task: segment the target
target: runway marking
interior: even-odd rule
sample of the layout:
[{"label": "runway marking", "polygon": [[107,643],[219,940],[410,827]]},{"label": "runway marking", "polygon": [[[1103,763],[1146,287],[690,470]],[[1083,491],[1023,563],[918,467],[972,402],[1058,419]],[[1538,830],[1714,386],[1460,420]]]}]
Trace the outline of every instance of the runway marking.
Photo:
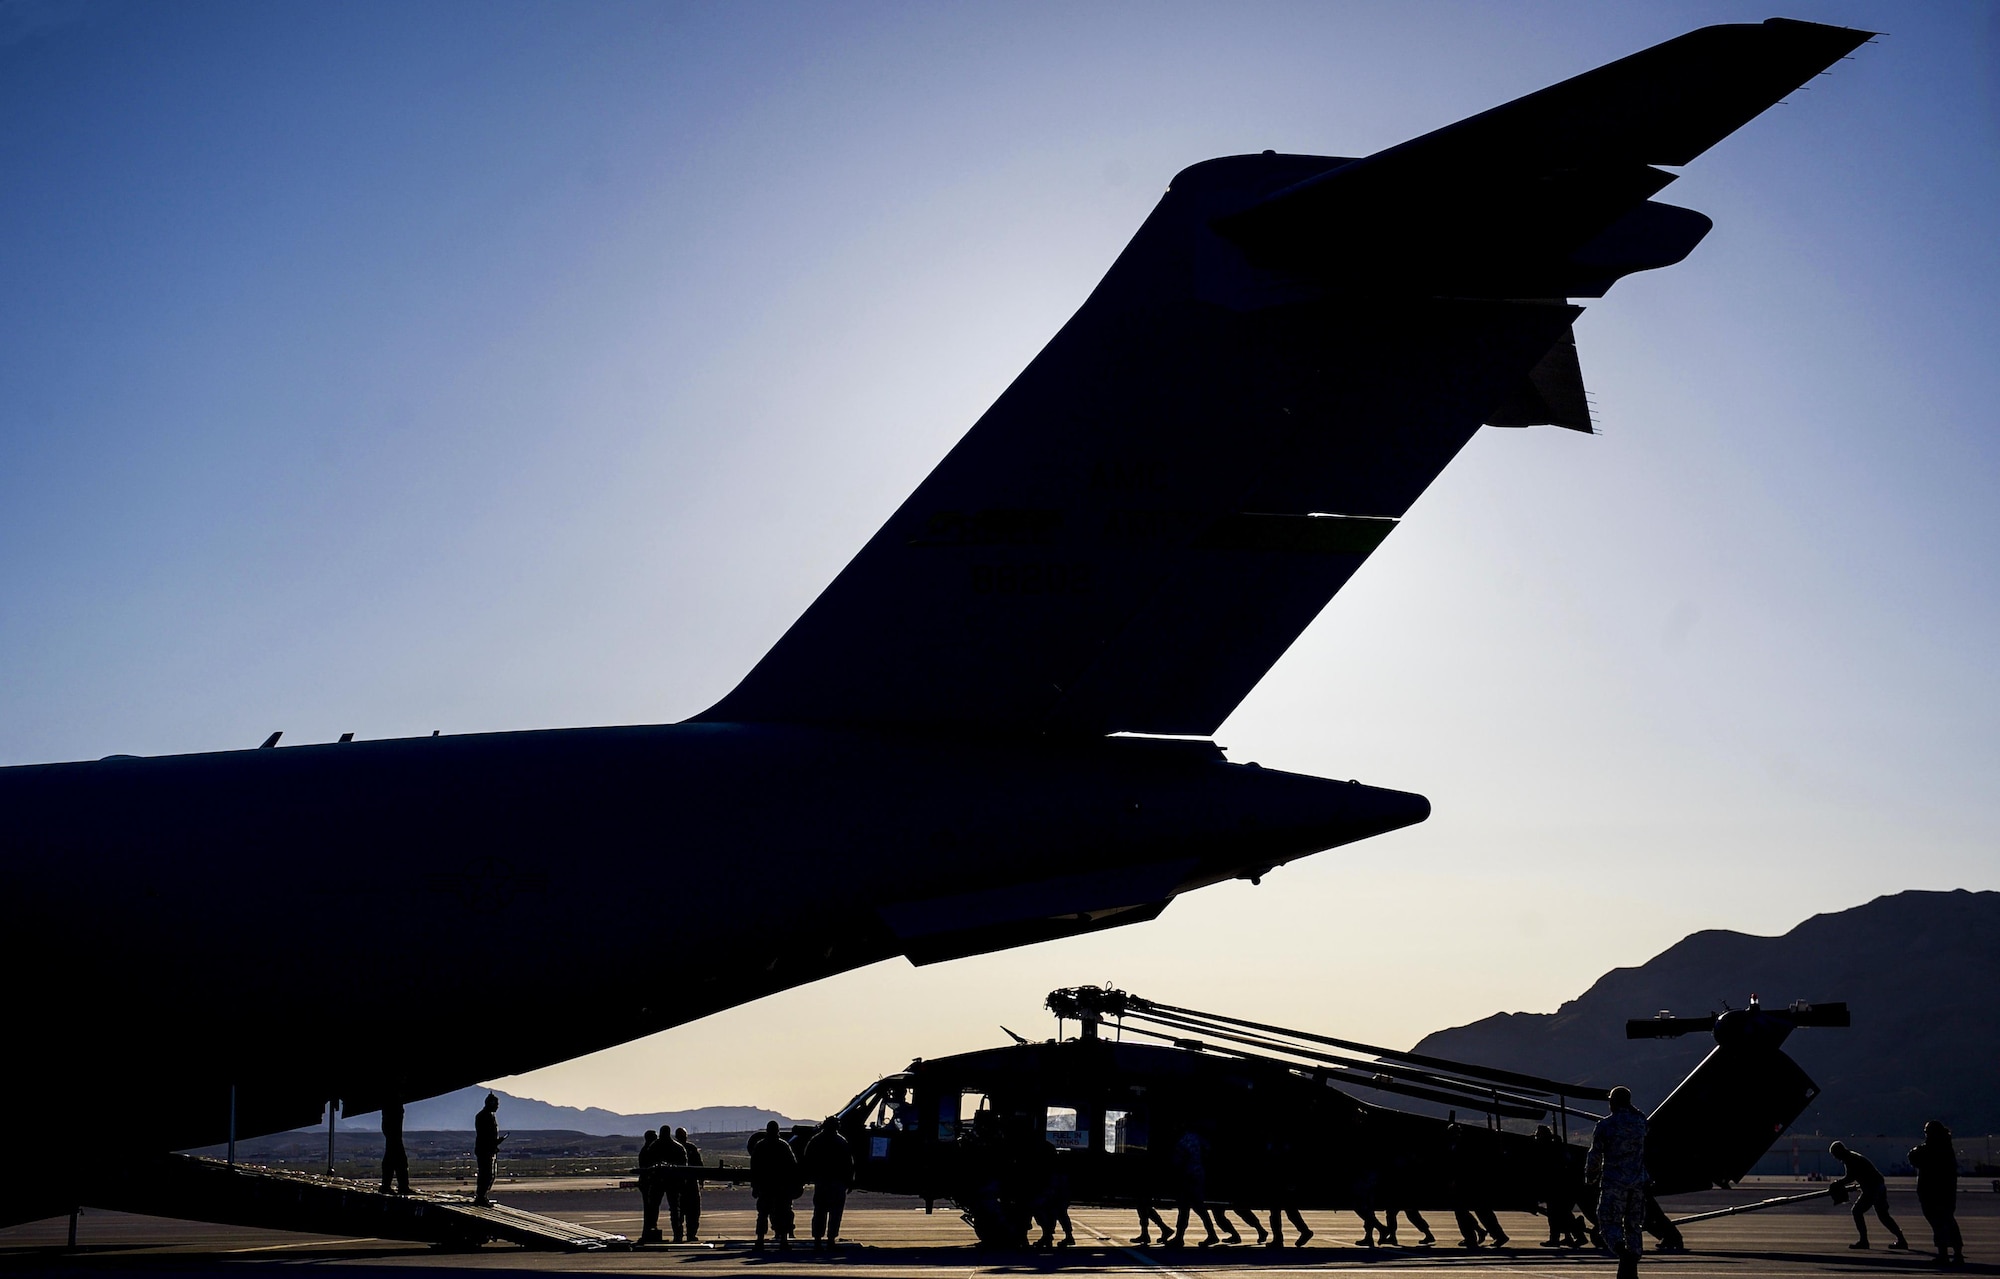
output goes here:
[{"label": "runway marking", "polygon": [[[1383,1257],[1366,1260],[1331,1260],[1318,1266],[1255,1267],[1254,1272],[1258,1279],[1273,1276],[1323,1276],[1331,1272],[1372,1269],[1392,1258]],[[1201,1279],[1209,1272],[1180,1270],[1166,1264],[1131,1246],[1124,1245],[1087,1223],[1079,1223],[1081,1227],[1099,1240],[1134,1258],[1146,1266],[1174,1279]],[[1451,1273],[1447,1266],[1415,1268],[1396,1267],[1405,1274]]]},{"label": "runway marking", "polygon": [[1085,1223],[1082,1228],[1096,1236],[1101,1242],[1109,1244],[1148,1267],[1155,1269],[1175,1279],[1194,1279],[1188,1273],[1169,1266],[1148,1256],[1134,1247],[1119,1243],[1095,1227]]},{"label": "runway marking", "polygon": [[363,1237],[351,1238],[344,1236],[335,1239],[313,1239],[295,1242],[225,1250],[231,1255],[275,1251],[311,1247],[325,1247],[331,1244],[337,1244],[381,1241],[371,1237]]}]

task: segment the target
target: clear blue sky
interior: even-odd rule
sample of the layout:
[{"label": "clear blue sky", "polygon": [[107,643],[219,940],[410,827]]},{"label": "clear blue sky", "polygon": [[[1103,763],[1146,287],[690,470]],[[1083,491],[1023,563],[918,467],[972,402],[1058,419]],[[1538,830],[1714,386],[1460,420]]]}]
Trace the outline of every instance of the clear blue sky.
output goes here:
[{"label": "clear blue sky", "polygon": [[[537,1096],[634,1108],[750,1101],[810,1114],[906,1059],[989,1042],[999,1019],[1027,1031],[1049,986],[1115,978],[1140,992],[1393,1041],[1502,1008],[1543,1009],[1698,926],[1771,930],[1899,888],[2000,887],[2000,430],[2000,6],[1944,3],[1212,5],[122,4],[7,0],[0,21],[0,763],[240,748],[281,727],[289,741],[680,719],[726,691],[1082,300],[1178,168],[1217,153],[1374,150],[1702,24],[1788,14],[1890,33],[1696,163],[1663,197],[1707,211],[1717,229],[1685,265],[1622,283],[1577,329],[1605,434],[1486,431],[1224,729],[1234,758],[1426,792],[1437,812],[1426,826],[1184,900],[1153,926],[921,972],[884,965],[517,1083]],[[759,1050],[776,1022],[816,1031],[811,1057]]]}]

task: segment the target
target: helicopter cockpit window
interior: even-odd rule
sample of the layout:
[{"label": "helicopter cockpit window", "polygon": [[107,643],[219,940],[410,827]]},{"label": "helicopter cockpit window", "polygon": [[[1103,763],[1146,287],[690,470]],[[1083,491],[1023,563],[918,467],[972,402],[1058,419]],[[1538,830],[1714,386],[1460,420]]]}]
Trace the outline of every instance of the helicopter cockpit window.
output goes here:
[{"label": "helicopter cockpit window", "polygon": [[917,1123],[916,1109],[910,1095],[910,1085],[888,1080],[880,1087],[864,1119],[865,1128],[872,1131],[893,1132],[914,1131]]},{"label": "helicopter cockpit window", "polygon": [[1144,1115],[1131,1111],[1107,1109],[1105,1113],[1105,1150],[1109,1153],[1143,1153],[1147,1145],[1147,1127]]},{"label": "helicopter cockpit window", "polygon": [[1089,1132],[1086,1127],[1081,1126],[1078,1113],[1074,1108],[1055,1106],[1049,1106],[1046,1113],[1045,1130],[1046,1139],[1055,1147],[1069,1149],[1082,1149],[1088,1146]]}]

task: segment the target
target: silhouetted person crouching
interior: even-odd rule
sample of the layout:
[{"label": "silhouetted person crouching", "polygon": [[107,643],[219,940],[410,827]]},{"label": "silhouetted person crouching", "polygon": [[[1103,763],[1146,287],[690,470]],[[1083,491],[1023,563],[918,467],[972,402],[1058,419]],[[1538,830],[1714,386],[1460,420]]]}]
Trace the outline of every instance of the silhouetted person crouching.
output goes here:
[{"label": "silhouetted person crouching", "polygon": [[1848,1246],[1853,1249],[1867,1249],[1869,1245],[1865,1216],[1869,1209],[1873,1209],[1881,1223],[1895,1237],[1890,1249],[1906,1250],[1909,1246],[1900,1228],[1887,1209],[1885,1180],[1873,1162],[1836,1140],[1829,1146],[1829,1153],[1843,1164],[1844,1174],[1835,1185],[1840,1188],[1853,1187],[1858,1192],[1851,1211],[1858,1234],[1857,1240]]}]

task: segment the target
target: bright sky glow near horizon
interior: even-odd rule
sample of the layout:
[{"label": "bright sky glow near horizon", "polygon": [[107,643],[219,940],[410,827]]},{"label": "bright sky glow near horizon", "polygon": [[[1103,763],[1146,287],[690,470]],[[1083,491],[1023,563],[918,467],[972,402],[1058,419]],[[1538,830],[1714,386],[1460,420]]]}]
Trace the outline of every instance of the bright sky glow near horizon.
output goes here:
[{"label": "bright sky glow near horizon", "polygon": [[[1902,888],[2000,889],[2000,6],[1940,3],[1215,5],[135,4],[0,1],[0,763],[247,748],[279,728],[288,742],[684,719],[726,693],[1081,302],[1179,169],[1213,155],[1265,149],[1363,155],[1706,23],[1786,15],[1889,32],[1690,166],[1661,198],[1706,211],[1717,228],[1685,264],[1623,281],[1577,327],[1603,434],[1485,430],[1219,733],[1233,759],[1424,792],[1435,808],[1425,825],[1182,898],[1155,924],[919,970],[894,960],[503,1084],[554,1101],[631,1111],[751,1103],[809,1117],[907,1062],[1053,1029],[1039,1002],[1050,987],[1109,980],[1150,996],[1392,1044],[1499,1010],[1545,1010],[1700,927],[1768,932]],[[604,927],[631,929],[699,902],[639,902],[604,884]]]}]

